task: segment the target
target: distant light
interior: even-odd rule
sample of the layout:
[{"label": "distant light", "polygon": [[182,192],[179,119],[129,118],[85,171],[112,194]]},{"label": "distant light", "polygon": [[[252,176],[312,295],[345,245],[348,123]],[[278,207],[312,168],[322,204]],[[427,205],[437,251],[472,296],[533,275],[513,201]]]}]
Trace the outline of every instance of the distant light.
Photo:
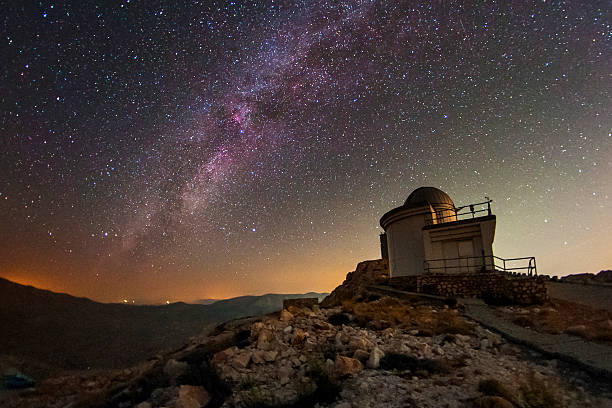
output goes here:
[{"label": "distant light", "polygon": [[128,300],[127,299],[123,299],[123,303],[128,303]]},{"label": "distant light", "polygon": [[166,304],[170,304],[170,301],[168,300],[167,299]]}]

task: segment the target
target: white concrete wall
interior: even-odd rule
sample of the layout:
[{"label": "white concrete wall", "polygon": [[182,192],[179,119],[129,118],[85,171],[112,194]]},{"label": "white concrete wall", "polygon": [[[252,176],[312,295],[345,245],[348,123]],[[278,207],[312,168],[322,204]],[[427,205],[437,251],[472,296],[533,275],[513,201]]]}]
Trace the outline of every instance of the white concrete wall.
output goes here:
[{"label": "white concrete wall", "polygon": [[417,214],[394,222],[388,226],[386,231],[389,249],[390,276],[406,276],[422,274],[425,255],[423,240],[423,233],[422,229],[425,224],[425,214]]}]

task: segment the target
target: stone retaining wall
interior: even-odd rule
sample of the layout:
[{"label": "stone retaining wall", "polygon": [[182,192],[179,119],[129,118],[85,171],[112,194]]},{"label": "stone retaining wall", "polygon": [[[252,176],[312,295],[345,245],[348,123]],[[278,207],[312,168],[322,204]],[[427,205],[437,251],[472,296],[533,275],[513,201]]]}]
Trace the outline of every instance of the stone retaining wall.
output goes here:
[{"label": "stone retaining wall", "polygon": [[548,294],[545,279],[540,277],[532,277],[524,275],[514,275],[497,272],[488,272],[486,273],[458,274],[433,274],[427,275],[394,277],[389,280],[389,286],[402,290],[417,292],[450,297],[477,297],[500,302],[505,302],[525,305],[542,303],[548,300]]}]

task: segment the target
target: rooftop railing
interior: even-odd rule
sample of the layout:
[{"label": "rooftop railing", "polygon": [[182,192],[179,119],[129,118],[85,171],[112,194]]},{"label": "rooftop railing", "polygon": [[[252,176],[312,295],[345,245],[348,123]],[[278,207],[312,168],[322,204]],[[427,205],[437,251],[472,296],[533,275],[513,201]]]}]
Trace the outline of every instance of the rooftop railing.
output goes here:
[{"label": "rooftop railing", "polygon": [[469,257],[464,257],[424,260],[424,269],[426,273],[470,273],[496,271],[511,273],[523,273],[529,276],[537,276],[537,269],[535,257],[507,258],[506,259],[495,256],[473,256]]},{"label": "rooftop railing", "polygon": [[492,215],[491,206],[492,200],[486,197],[487,201],[467,205],[448,210],[443,210],[438,213],[435,218],[431,217],[427,217],[426,221],[426,225],[430,225],[443,223],[457,221],[465,219],[473,219],[479,217]]}]

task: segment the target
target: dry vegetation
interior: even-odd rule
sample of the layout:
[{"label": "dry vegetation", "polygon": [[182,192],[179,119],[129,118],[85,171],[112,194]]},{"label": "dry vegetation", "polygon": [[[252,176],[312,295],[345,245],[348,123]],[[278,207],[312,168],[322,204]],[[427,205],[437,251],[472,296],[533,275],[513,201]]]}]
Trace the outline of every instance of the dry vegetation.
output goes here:
[{"label": "dry vegetation", "polygon": [[382,298],[367,302],[344,301],[342,305],[344,311],[355,316],[355,320],[358,325],[376,330],[381,330],[389,327],[393,327],[410,330],[417,330],[420,334],[429,336],[446,333],[451,334],[472,334],[473,326],[462,318],[457,310],[444,305],[437,306],[423,303],[413,303],[389,297]]},{"label": "dry vegetation", "polygon": [[505,384],[496,379],[488,379],[480,381],[477,390],[485,396],[496,397],[500,397],[512,403],[513,406],[528,408],[561,408],[566,406],[560,398],[555,389],[560,384],[551,384],[531,371],[520,384]]},{"label": "dry vegetation", "polygon": [[606,310],[593,308],[585,305],[553,298],[549,304],[542,306],[520,307],[498,307],[498,312],[503,318],[521,326],[552,334],[559,334],[563,333],[578,336],[591,341],[612,345],[612,313]]}]

